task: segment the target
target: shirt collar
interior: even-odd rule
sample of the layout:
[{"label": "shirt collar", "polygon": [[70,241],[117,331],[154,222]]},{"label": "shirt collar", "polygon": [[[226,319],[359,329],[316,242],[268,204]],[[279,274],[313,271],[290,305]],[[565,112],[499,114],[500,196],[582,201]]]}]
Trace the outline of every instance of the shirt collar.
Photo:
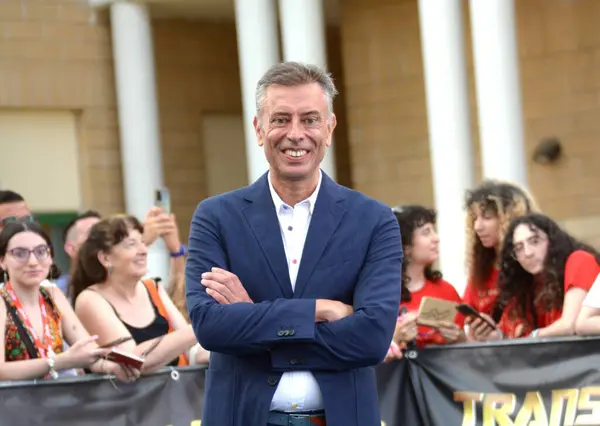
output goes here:
[{"label": "shirt collar", "polygon": [[[309,208],[309,212],[312,216],[314,208],[320,188],[322,181],[322,172],[320,169],[319,174],[319,180],[316,188],[312,194],[306,199],[297,204],[308,203]],[[268,180],[270,192],[275,206],[276,212],[279,213],[284,206],[287,206],[280,197],[275,190],[273,186],[271,181],[270,172],[268,174]]]}]

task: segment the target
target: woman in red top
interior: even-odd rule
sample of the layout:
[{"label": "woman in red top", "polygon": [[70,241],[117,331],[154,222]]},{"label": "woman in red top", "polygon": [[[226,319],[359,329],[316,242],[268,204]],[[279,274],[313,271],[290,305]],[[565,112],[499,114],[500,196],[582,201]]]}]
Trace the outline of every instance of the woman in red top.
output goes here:
[{"label": "woman in red top", "polygon": [[[499,278],[500,294],[498,302],[499,307],[504,309],[498,328],[506,338],[563,336],[574,334],[575,323],[585,297],[600,272],[600,255],[592,248],[578,241],[563,230],[552,219],[540,214],[530,214],[511,222],[502,251],[502,267]],[[491,338],[500,338],[499,333],[492,333]]]},{"label": "woman in red top", "polygon": [[[466,202],[467,216],[466,230],[467,234],[466,256],[469,278],[463,298],[464,303],[468,304],[484,315],[490,320],[497,322],[501,313],[494,315],[494,310],[499,292],[497,284],[498,278],[498,263],[500,251],[505,234],[511,220],[529,213],[538,210],[531,196],[524,190],[513,184],[492,180],[488,180],[472,191],[468,193]],[[475,319],[470,325],[468,334],[469,340],[483,340],[491,330],[480,319]]]},{"label": "woman in red top", "polygon": [[461,303],[461,299],[454,287],[442,279],[442,274],[438,271],[434,270],[432,266],[438,259],[439,238],[435,230],[436,215],[435,211],[421,206],[408,206],[401,208],[392,209],[400,226],[405,259],[402,266],[402,292],[401,311],[406,311],[399,316],[393,342],[401,344],[415,340],[419,348],[431,344],[442,344],[453,343],[464,340],[464,334],[462,330],[464,319],[461,315],[457,315],[454,323],[446,323],[437,329],[416,325],[416,317],[422,298],[427,296]]}]

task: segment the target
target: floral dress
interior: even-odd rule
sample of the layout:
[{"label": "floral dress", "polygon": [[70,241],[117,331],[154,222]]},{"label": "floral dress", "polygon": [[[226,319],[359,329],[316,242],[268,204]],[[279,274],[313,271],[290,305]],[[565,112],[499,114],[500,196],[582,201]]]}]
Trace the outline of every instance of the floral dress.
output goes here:
[{"label": "floral dress", "polygon": [[[7,309],[5,331],[5,362],[26,360],[31,359],[29,353],[10,312]],[[41,287],[40,290],[48,313],[50,330],[53,338],[52,347],[55,354],[62,353],[64,344],[61,331],[61,313],[60,313],[47,289]],[[4,286],[0,290],[0,294],[11,306],[16,307]],[[29,335],[29,339],[33,342],[33,338],[25,326],[24,327]],[[24,318],[20,318],[22,322]]]}]

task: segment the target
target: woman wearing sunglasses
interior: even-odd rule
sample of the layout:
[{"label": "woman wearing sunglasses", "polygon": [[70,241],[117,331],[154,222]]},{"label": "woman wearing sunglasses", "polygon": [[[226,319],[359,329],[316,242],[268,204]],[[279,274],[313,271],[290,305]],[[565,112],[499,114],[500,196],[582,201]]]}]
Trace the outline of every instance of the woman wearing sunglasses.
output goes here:
[{"label": "woman wearing sunglasses", "polygon": [[[57,288],[40,286],[42,282],[49,277],[53,261],[53,249],[49,238],[38,225],[29,221],[12,221],[7,223],[0,234],[0,263],[4,284],[0,290],[0,331],[0,380],[23,380],[39,378],[58,378],[61,371],[76,369],[88,369],[95,373],[116,375],[120,380],[130,381],[139,376],[139,371],[124,367],[104,359],[111,349],[100,349],[96,343],[97,336],[90,336],[79,320],[65,297]],[[63,353],[63,339],[72,346]]]}]

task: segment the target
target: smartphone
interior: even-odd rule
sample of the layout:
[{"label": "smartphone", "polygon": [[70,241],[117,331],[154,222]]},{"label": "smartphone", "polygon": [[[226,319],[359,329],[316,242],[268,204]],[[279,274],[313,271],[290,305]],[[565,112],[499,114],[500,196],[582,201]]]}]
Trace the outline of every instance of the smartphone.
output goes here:
[{"label": "smartphone", "polygon": [[480,319],[492,328],[495,329],[496,325],[484,317],[475,309],[471,306],[463,303],[456,306],[457,311],[461,314],[466,317],[476,317]]},{"label": "smartphone", "polygon": [[161,208],[165,214],[170,215],[171,213],[171,206],[170,193],[168,189],[164,188],[162,189],[156,189],[155,194],[155,206]]},{"label": "smartphone", "polygon": [[125,342],[129,341],[133,339],[133,337],[129,336],[127,337],[123,337],[115,340],[100,347],[103,348],[109,348],[120,345],[121,344]]}]

